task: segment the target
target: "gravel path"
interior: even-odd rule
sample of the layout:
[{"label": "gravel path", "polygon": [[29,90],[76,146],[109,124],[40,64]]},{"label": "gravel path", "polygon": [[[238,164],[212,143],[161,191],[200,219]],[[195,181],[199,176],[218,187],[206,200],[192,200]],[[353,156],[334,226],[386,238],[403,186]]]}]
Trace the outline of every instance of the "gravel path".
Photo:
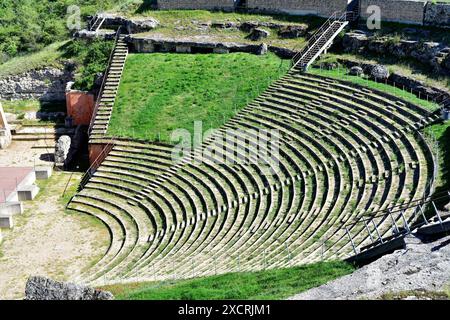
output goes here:
[{"label": "gravel path", "polygon": [[391,254],[386,255],[374,262],[357,270],[353,273],[316,288],[307,291],[290,298],[296,300],[351,299],[375,299],[386,293],[410,291],[436,291],[448,289],[450,282],[450,236],[438,240],[430,243],[423,243],[417,238],[411,235],[406,238],[406,249],[397,251]]}]

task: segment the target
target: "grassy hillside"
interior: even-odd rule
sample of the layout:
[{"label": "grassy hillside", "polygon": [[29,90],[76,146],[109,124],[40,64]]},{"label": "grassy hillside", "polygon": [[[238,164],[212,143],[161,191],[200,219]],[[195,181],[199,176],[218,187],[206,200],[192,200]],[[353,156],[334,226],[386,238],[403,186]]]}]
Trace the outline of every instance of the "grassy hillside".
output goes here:
[{"label": "grassy hillside", "polygon": [[241,108],[264,91],[271,82],[277,79],[286,72],[290,62],[281,60],[276,56],[272,54],[261,56],[243,53],[225,54],[200,54],[196,55],[182,54],[131,54],[127,59],[113,112],[108,134],[113,136],[130,137],[151,140],[157,139],[159,135],[163,141],[169,141],[172,130],[180,128],[189,130],[192,134],[194,127],[194,121],[203,121],[203,131],[220,126]]},{"label": "grassy hillside", "polygon": [[338,277],[351,273],[355,269],[347,263],[337,262],[323,262],[297,267],[262,271],[258,272],[236,273],[186,280],[146,283],[140,283],[108,286],[103,288],[112,292],[117,299],[126,300],[179,300],[183,299],[194,300],[207,299],[211,300],[224,299],[243,299],[247,300],[264,299],[283,299],[306,290],[323,284]]},{"label": "grassy hillside", "polygon": [[348,74],[348,70],[344,68],[329,70],[314,68],[310,68],[308,72],[319,75],[338,79],[348,81],[360,85],[375,89],[389,93],[398,97],[405,100],[423,107],[431,111],[437,110],[438,106],[436,103],[422,99],[420,99],[415,95],[411,93],[384,83],[377,82],[358,76],[352,76]]}]

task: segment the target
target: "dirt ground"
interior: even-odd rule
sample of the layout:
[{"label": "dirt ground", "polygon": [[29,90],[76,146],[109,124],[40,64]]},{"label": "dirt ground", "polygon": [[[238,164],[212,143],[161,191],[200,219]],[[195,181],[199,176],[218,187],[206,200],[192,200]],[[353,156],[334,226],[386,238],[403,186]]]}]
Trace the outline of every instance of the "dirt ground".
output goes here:
[{"label": "dirt ground", "polygon": [[[3,241],[0,245],[0,299],[23,299],[26,280],[31,275],[38,275],[47,276],[57,280],[69,280],[76,277],[79,273],[100,259],[107,248],[109,237],[106,228],[93,218],[79,214],[65,212],[65,202],[61,195],[70,177],[70,173],[55,172],[49,180],[37,181],[41,189],[37,197],[32,201],[24,202],[24,214],[14,216],[14,228],[10,230],[2,229]],[[16,143],[7,151],[0,151],[0,166],[17,166],[32,165],[35,158],[41,156],[28,147],[29,143]],[[72,177],[70,192],[74,191],[81,174],[77,174]],[[47,153],[44,148],[40,153]]]},{"label": "dirt ground", "polygon": [[54,145],[49,145],[48,148],[32,148],[41,145],[45,146],[44,142],[40,143],[35,141],[13,141],[10,146],[6,149],[0,150],[0,166],[4,167],[11,166],[17,167],[20,166],[25,166],[32,167],[35,165],[51,165],[53,160],[52,156]]}]

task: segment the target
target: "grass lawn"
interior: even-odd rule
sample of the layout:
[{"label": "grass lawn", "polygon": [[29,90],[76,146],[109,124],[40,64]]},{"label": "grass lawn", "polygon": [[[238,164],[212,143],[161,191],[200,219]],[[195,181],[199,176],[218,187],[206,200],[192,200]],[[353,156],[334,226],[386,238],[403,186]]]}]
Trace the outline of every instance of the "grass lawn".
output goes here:
[{"label": "grass lawn", "polygon": [[117,299],[126,300],[193,300],[241,299],[250,300],[261,299],[265,300],[283,299],[317,286],[344,275],[351,273],[355,269],[350,265],[344,262],[335,261],[331,262],[322,262],[304,266],[247,273],[232,273],[216,276],[168,282],[138,283],[132,284],[107,286],[102,288],[111,291]]},{"label": "grass lawn", "polygon": [[61,67],[60,59],[64,56],[64,46],[69,42],[67,41],[53,43],[42,50],[38,52],[25,55],[14,58],[0,65],[0,78],[6,77],[11,75],[20,74],[34,69],[38,69],[46,67]]},{"label": "grass lawn", "polygon": [[403,99],[414,104],[418,105],[431,111],[437,110],[438,106],[436,103],[418,98],[417,96],[411,93],[395,87],[386,84],[373,81],[366,78],[361,77],[357,76],[352,76],[348,75],[348,70],[343,68],[331,70],[327,70],[316,68],[310,68],[308,72],[314,74],[347,81],[370,88],[371,88],[386,92]]},{"label": "grass lawn", "polygon": [[108,132],[109,136],[129,137],[148,140],[157,140],[160,134],[161,141],[170,142],[170,137],[172,130],[181,128],[186,129],[193,133],[194,121],[203,121],[203,131],[220,126],[250,101],[262,93],[271,83],[286,73],[289,67],[289,61],[283,61],[273,54],[261,56],[243,53],[232,54],[132,54],[128,56],[118,93]]},{"label": "grass lawn", "polygon": [[[450,121],[440,123],[436,124],[430,126],[425,129],[425,132],[430,135],[434,136],[439,146],[439,156],[438,175],[436,179],[436,188],[435,193],[445,192],[450,190]],[[438,205],[445,205],[449,202],[446,198],[445,200],[439,202]]]}]

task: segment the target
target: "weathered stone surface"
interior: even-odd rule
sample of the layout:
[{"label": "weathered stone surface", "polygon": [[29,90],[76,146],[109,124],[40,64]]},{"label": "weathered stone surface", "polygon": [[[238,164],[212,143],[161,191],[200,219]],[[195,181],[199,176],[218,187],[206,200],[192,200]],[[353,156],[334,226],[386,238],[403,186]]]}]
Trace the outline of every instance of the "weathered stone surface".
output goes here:
[{"label": "weathered stone surface", "polygon": [[[146,32],[154,29],[159,25],[159,21],[151,17],[146,17],[129,19],[123,16],[118,15],[114,14],[100,14],[96,16],[102,19],[105,18],[105,20],[103,23],[102,28],[115,28],[121,26],[125,28],[130,33],[137,33]],[[78,34],[81,36],[90,37],[95,37],[96,32],[87,31],[83,30],[83,32]],[[110,33],[111,31],[107,31],[99,30],[100,37],[103,33]],[[116,31],[112,31],[114,36],[115,32]]]},{"label": "weathered stone surface", "polygon": [[98,39],[103,39],[110,40],[114,39],[116,34],[116,31],[112,30],[105,30],[103,29],[98,31],[98,32],[86,30],[87,29],[83,29],[76,32],[75,31],[74,37],[82,39],[91,39],[89,40],[100,38]]},{"label": "weathered stone surface", "polygon": [[[424,99],[427,95],[430,100],[435,99],[439,103],[448,98],[450,98],[450,91],[430,86],[427,85],[423,82],[401,74],[396,72],[392,72],[389,76],[387,80],[391,85],[396,84],[394,85],[400,88],[404,88],[409,91],[412,89],[417,96],[420,92],[420,96]],[[365,74],[369,75],[374,65],[374,64],[355,61],[340,58],[338,61],[341,64],[350,69],[353,67],[357,66],[362,68]]]},{"label": "weathered stone surface", "polygon": [[67,83],[74,80],[73,64],[69,63],[62,69],[52,68],[48,67],[43,69],[30,71],[22,74],[0,78],[0,100],[15,100],[38,99],[42,101],[65,101],[65,90]]},{"label": "weathered stone surface", "polygon": [[351,274],[295,296],[291,299],[311,299],[315,300],[322,299],[366,299],[377,298],[386,293],[414,290],[431,291],[438,291],[448,284],[448,276],[450,272],[450,236],[428,243],[424,243],[412,235],[405,238],[406,248],[384,256],[376,261],[357,270]]},{"label": "weathered stone surface", "polygon": [[425,11],[424,21],[425,25],[440,26],[450,26],[450,4],[446,3],[436,3],[428,2],[426,6]]},{"label": "weathered stone surface", "polygon": [[356,66],[352,67],[349,71],[350,76],[351,75],[358,76],[362,75],[364,72],[362,68],[358,66]]},{"label": "weathered stone surface", "polygon": [[55,281],[44,277],[34,276],[28,279],[25,290],[25,300],[113,300],[114,296],[108,291],[103,291],[71,283],[66,283]]},{"label": "weathered stone surface", "polygon": [[305,35],[308,27],[305,25],[300,25],[298,26],[286,26],[281,28],[278,32],[278,34],[280,38],[297,38],[301,37]]},{"label": "weathered stone surface", "polygon": [[262,39],[267,38],[270,34],[270,32],[266,30],[259,28],[254,28],[250,33],[247,38],[253,41],[258,41]]},{"label": "weathered stone surface", "polygon": [[210,24],[210,27],[214,28],[223,29],[237,28],[239,26],[238,23],[234,22],[226,21],[222,22],[218,21],[215,21]]},{"label": "weathered stone surface", "polygon": [[389,72],[387,68],[385,66],[381,65],[374,65],[371,70],[370,72],[370,76],[375,79],[378,80],[384,80],[388,78],[389,76]]},{"label": "weathered stone surface", "polygon": [[68,136],[64,135],[59,138],[55,146],[55,162],[60,164],[64,163],[67,158],[68,153],[71,145],[71,138]]},{"label": "weathered stone surface", "polygon": [[[394,39],[387,37],[381,38],[353,32],[345,34],[342,42],[343,48],[345,52],[362,53],[362,52],[375,53],[379,55],[391,55],[400,58],[411,58],[424,64],[432,66],[435,71],[443,74],[450,75],[450,51],[447,46],[443,43],[408,40],[394,41]],[[413,30],[411,27],[411,33]]]},{"label": "weathered stone surface", "polygon": [[355,52],[355,53],[363,50],[367,44],[368,40],[368,39],[367,35],[358,33],[346,33],[343,38],[342,45],[343,43],[344,51],[349,52]]},{"label": "weathered stone surface", "polygon": [[263,55],[267,54],[268,50],[268,48],[267,44],[263,43],[259,46],[259,50],[255,53],[258,55]]},{"label": "weathered stone surface", "polygon": [[[265,46],[254,44],[230,42],[222,42],[214,40],[207,36],[202,36],[182,37],[174,38],[162,37],[158,35],[149,35],[147,36],[129,36],[126,39],[133,51],[140,53],[161,52],[176,52],[178,47],[190,47],[191,50],[198,49],[204,51],[209,49],[212,52],[218,53],[241,52],[260,54],[264,52],[260,50],[265,48]],[[267,46],[268,51],[273,52],[282,58],[288,59],[293,57],[296,53],[292,50],[273,46]]]},{"label": "weathered stone surface", "polygon": [[129,34],[130,33],[137,33],[146,32],[151,30],[155,28],[159,25],[159,23],[156,19],[152,18],[141,18],[137,19],[132,19],[128,20],[126,19],[125,26],[127,29]]}]

